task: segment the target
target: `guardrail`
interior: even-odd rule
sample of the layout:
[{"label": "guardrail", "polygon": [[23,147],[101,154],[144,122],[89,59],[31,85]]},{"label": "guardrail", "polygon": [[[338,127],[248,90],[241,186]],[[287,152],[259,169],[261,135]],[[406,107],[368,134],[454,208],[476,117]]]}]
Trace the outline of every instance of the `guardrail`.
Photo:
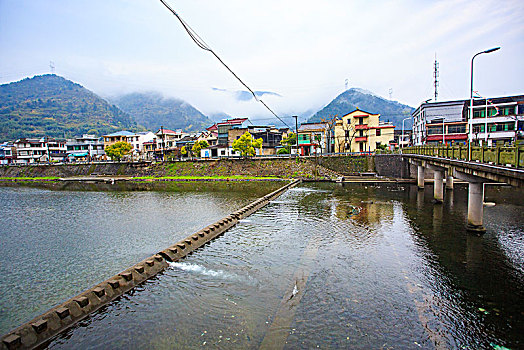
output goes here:
[{"label": "guardrail", "polygon": [[468,159],[468,145],[459,145],[457,146],[416,146],[408,147],[403,149],[403,154],[414,154],[461,160],[467,160],[490,164],[520,168],[524,167],[524,146],[499,146],[495,147],[479,146],[471,146],[471,159]]}]

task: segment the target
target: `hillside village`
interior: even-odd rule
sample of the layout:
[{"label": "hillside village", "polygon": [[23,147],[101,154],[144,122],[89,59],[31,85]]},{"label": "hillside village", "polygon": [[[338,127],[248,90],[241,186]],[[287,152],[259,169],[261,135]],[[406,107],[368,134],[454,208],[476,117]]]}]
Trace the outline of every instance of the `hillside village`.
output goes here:
[{"label": "hillside village", "polygon": [[392,123],[380,121],[380,115],[359,110],[355,110],[340,118],[335,117],[328,121],[316,123],[302,123],[298,129],[298,148],[295,133],[287,127],[277,127],[270,125],[255,125],[247,118],[231,118],[211,125],[201,132],[191,133],[185,132],[180,129],[172,130],[162,127],[156,131],[134,132],[123,130],[99,137],[88,134],[69,139],[62,139],[43,136],[39,138],[23,138],[0,144],[0,163],[5,164],[32,164],[46,162],[61,162],[98,161],[113,160],[106,153],[107,148],[119,143],[127,143],[129,148],[123,159],[133,161],[173,160],[191,157],[205,158],[236,157],[244,155],[233,144],[246,133],[253,140],[261,140],[260,147],[254,148],[254,156],[273,156],[287,154],[298,154],[304,156],[331,153],[364,152],[373,152],[378,148],[384,149],[396,147],[394,132],[395,127]]}]

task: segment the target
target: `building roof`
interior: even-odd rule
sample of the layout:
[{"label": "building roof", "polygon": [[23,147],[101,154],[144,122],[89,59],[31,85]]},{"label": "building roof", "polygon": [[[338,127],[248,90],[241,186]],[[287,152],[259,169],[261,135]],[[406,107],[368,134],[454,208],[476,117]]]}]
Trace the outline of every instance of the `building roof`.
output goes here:
[{"label": "building roof", "polygon": [[128,131],[119,131],[117,132],[111,134],[105,135],[103,136],[105,137],[122,136],[131,136],[136,134]]},{"label": "building roof", "polygon": [[248,120],[248,118],[236,118],[232,119],[229,119],[222,122],[220,122],[216,124],[217,126],[224,125],[239,125]]},{"label": "building roof", "polygon": [[343,116],[344,117],[348,115],[358,111],[359,112],[360,112],[370,115],[381,115],[377,113],[373,113],[367,112],[363,110],[359,109],[356,109],[348,113]]},{"label": "building roof", "polygon": [[324,123],[302,123],[300,126],[298,131],[315,131],[322,130],[322,131],[326,129],[326,124]]},{"label": "building roof", "polygon": [[169,129],[163,128],[159,128],[157,132],[154,134],[161,134],[159,133],[168,134],[177,134],[182,133],[182,130],[180,130],[174,131]]}]

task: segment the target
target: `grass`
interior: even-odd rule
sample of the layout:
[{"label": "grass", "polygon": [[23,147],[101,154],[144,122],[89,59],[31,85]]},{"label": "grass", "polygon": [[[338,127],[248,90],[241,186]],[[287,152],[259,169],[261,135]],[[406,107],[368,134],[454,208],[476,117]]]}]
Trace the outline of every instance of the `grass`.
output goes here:
[{"label": "grass", "polygon": [[235,180],[239,181],[246,180],[282,180],[282,178],[274,176],[252,176],[236,175],[222,176],[218,175],[212,176],[187,176],[183,175],[181,176],[165,176],[159,177],[149,176],[133,177],[132,180],[144,180],[148,179],[157,180]]},{"label": "grass", "polygon": [[16,180],[22,180],[39,181],[58,180],[61,178],[59,177],[0,177],[0,181],[4,181],[9,180],[9,181]]}]

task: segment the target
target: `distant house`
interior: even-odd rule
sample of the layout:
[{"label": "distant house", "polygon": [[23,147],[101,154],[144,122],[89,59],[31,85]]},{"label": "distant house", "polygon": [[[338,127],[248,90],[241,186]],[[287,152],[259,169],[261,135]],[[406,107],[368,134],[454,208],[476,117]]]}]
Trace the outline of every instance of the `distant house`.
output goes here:
[{"label": "distant house", "polygon": [[174,131],[169,129],[161,128],[155,133],[156,137],[156,142],[155,157],[161,159],[165,158],[165,154],[173,153],[178,151],[177,142],[190,134],[184,132],[180,129]]},{"label": "distant house", "polygon": [[373,114],[358,109],[345,115],[335,123],[335,148],[336,152],[373,152],[378,148],[383,146],[388,147],[390,143],[394,141],[394,132],[395,126],[390,123],[384,123],[380,121],[380,114]]},{"label": "distant house", "polygon": [[15,146],[13,144],[9,142],[5,142],[5,143],[0,144],[0,165],[5,165],[14,163],[16,159],[17,154]]},{"label": "distant house", "polygon": [[247,127],[248,122],[248,118],[234,118],[232,119],[228,119],[218,123],[216,123],[218,136],[218,145],[227,146],[229,143],[229,130],[235,128],[240,129],[238,128],[243,128]]},{"label": "distant house", "polygon": [[330,129],[328,123],[302,123],[298,130],[298,147],[300,155],[309,155],[325,153],[329,153],[333,151],[333,146],[335,142],[334,137],[334,132],[333,128]]},{"label": "distant house", "polygon": [[200,156],[203,158],[210,158],[231,157],[239,157],[240,153],[239,152],[235,152],[232,148],[226,145],[215,145],[201,150]]},{"label": "distant house", "polygon": [[245,132],[249,132],[254,139],[262,138],[262,149],[255,149],[257,155],[275,155],[280,148],[282,148],[281,141],[289,132],[289,128],[277,128],[274,126],[258,126],[250,125],[243,128],[232,128],[228,130],[228,146],[232,147],[234,141],[240,138]]},{"label": "distant house", "polygon": [[128,140],[128,136],[129,138],[135,135],[134,133],[127,131],[119,131],[114,133],[106,135],[103,136],[104,142],[104,149],[118,142],[129,142]]},{"label": "distant house", "polygon": [[57,161],[63,161],[66,157],[66,142],[65,140],[43,137],[38,139],[26,138],[19,139],[14,142],[14,145],[17,151],[17,157],[15,162],[21,164],[31,164],[40,162]]},{"label": "distant house", "polygon": [[103,139],[89,134],[85,134],[80,137],[76,137],[72,139],[68,139],[66,143],[66,151],[68,159],[84,159],[93,160],[100,159],[105,156],[104,147],[104,143]]}]

